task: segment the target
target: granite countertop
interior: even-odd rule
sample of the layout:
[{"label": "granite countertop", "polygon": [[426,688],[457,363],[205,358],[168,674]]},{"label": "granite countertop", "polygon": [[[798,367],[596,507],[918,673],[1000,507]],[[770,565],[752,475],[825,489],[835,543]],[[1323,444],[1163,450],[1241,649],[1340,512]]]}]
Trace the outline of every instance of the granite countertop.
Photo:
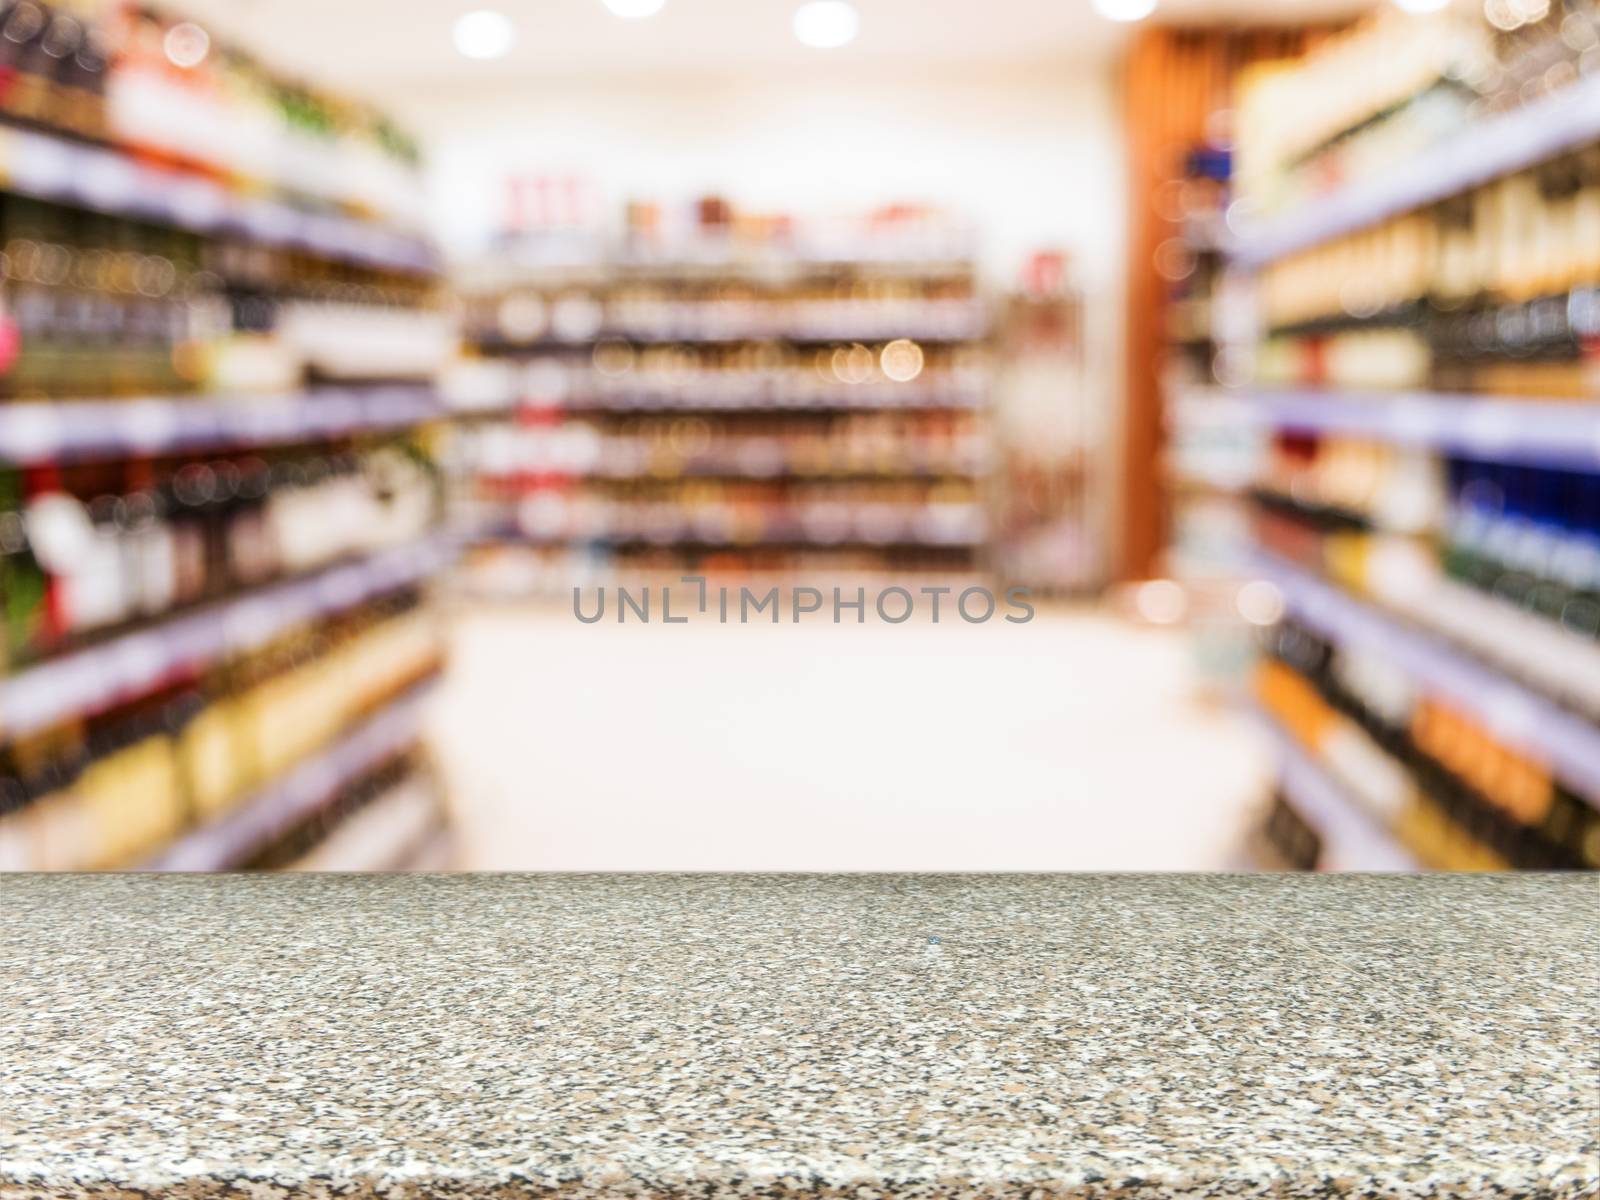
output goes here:
[{"label": "granite countertop", "polygon": [[1600,885],[1593,877],[793,876],[0,876],[0,1197],[624,1197],[1044,1200],[1055,1197],[1576,1197],[1600,1194]]}]

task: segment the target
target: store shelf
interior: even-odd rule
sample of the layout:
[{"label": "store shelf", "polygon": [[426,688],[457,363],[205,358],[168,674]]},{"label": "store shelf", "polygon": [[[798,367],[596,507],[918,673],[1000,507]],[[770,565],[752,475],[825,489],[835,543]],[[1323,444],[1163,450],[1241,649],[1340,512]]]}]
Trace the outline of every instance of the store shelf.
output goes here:
[{"label": "store shelf", "polygon": [[337,743],[290,771],[287,775],[254,795],[225,817],[185,835],[141,869],[157,871],[213,871],[235,866],[273,835],[314,812],[347,785],[416,741],[420,731],[424,705],[433,685],[425,684],[413,689],[339,739]]},{"label": "store shelf", "polygon": [[764,278],[776,273],[792,275],[870,267],[874,272],[936,277],[973,272],[977,253],[971,237],[948,235],[801,239],[801,245],[748,246],[725,239],[680,239],[665,245],[634,245],[622,247],[608,258],[608,265],[636,273],[688,274],[698,272],[713,272]]},{"label": "store shelf", "polygon": [[256,589],[240,597],[124,634],[83,650],[49,660],[0,681],[0,739],[35,732],[75,714],[103,711],[123,700],[145,694],[165,681],[239,652],[259,647],[293,626],[354,607],[369,599],[426,579],[453,559],[461,539],[453,533],[440,532],[414,543],[383,551],[359,561],[329,568],[309,577]]},{"label": "store shelf", "polygon": [[278,445],[405,428],[449,415],[431,387],[385,386],[359,389],[329,388],[282,396],[208,396],[13,403],[0,405],[0,460],[22,465],[126,457],[144,457],[246,446]]},{"label": "store shelf", "polygon": [[565,404],[565,410],[576,414],[635,415],[662,413],[685,416],[783,415],[812,413],[827,414],[858,412],[974,411],[984,407],[985,397],[981,389],[933,389],[897,388],[887,389],[862,389],[859,394],[841,392],[811,397],[781,397],[755,390],[712,398],[704,390],[679,396],[658,392],[613,393],[602,399],[577,398]]},{"label": "store shelf", "polygon": [[793,485],[862,482],[894,482],[975,481],[988,477],[984,467],[973,464],[943,467],[919,467],[910,465],[876,468],[844,468],[801,471],[778,465],[769,469],[759,465],[741,466],[734,463],[707,462],[679,464],[670,469],[655,470],[645,466],[618,468],[601,467],[584,473],[534,470],[521,474],[482,473],[473,477],[480,484],[498,489],[521,490],[525,479],[534,478],[543,483],[552,479],[601,485],[646,484],[671,484],[695,480]]},{"label": "store shelf", "polygon": [[974,342],[986,338],[990,332],[987,318],[978,314],[964,324],[904,322],[885,323],[876,327],[858,322],[772,326],[762,325],[711,330],[648,331],[636,328],[607,328],[591,338],[550,338],[531,341],[511,340],[496,336],[470,335],[465,339],[483,353],[494,356],[543,355],[563,351],[589,351],[598,342],[624,342],[634,346],[735,346],[747,343],[773,342],[803,344],[876,343],[904,339],[926,344]]},{"label": "store shelf", "polygon": [[392,871],[404,869],[443,826],[441,802],[437,787],[425,769],[416,769],[382,794],[339,822],[316,846],[286,869],[300,871]]},{"label": "store shelf", "polygon": [[1281,589],[1289,609],[1316,632],[1338,645],[1356,645],[1385,656],[1407,675],[1479,720],[1498,737],[1549,764],[1564,779],[1600,804],[1600,728],[1455,648],[1436,635],[1408,625],[1274,555],[1258,551],[1251,566]]},{"label": "store shelf", "polygon": [[365,266],[408,271],[432,271],[438,268],[437,256],[425,239],[368,221],[298,208],[272,199],[240,195],[206,177],[153,166],[117,150],[70,142],[42,132],[0,128],[0,190],[122,217],[182,228],[199,233],[242,237],[266,245],[283,246]]},{"label": "store shelf", "polygon": [[1358,393],[1305,390],[1254,390],[1252,417],[1272,427],[1297,432],[1363,437],[1468,457],[1551,467],[1594,469],[1600,466],[1600,403],[1423,392]]},{"label": "store shelf", "polygon": [[1291,734],[1264,712],[1255,713],[1271,742],[1278,766],[1278,783],[1286,800],[1319,837],[1324,853],[1318,869],[1341,871],[1400,872],[1423,870],[1422,865],[1380,824],[1359,806]]},{"label": "store shelf", "polygon": [[1521,108],[1476,122],[1378,176],[1346,184],[1327,196],[1239,233],[1231,254],[1236,264],[1253,267],[1459,193],[1474,186],[1536,164],[1562,152],[1600,138],[1600,76],[1590,76]]},{"label": "store shelf", "polygon": [[803,343],[876,342],[906,339],[925,343],[972,341],[986,337],[989,331],[987,318],[981,309],[975,309],[965,320],[954,322],[887,321],[875,326],[869,322],[844,320],[834,323],[812,321],[794,325],[767,326],[759,324],[711,330],[649,330],[623,327],[607,330],[603,337],[637,345],[724,344],[758,341],[782,341]]},{"label": "store shelf", "polygon": [[679,528],[664,529],[651,536],[643,534],[546,534],[526,531],[507,521],[485,521],[479,525],[471,537],[471,545],[518,545],[534,547],[608,551],[672,550],[681,551],[762,551],[766,550],[855,551],[917,550],[971,553],[987,544],[986,532],[953,532],[946,537],[899,533],[886,537],[868,538],[855,533],[831,537],[810,534],[793,522],[763,530],[760,535],[743,539],[696,531],[686,524]]},{"label": "store shelf", "polygon": [[445,826],[434,833],[407,859],[398,865],[398,869],[410,872],[441,872],[450,871],[456,862],[457,850],[455,839],[449,827]]},{"label": "store shelf", "polygon": [[832,539],[787,532],[765,534],[758,538],[744,540],[687,533],[658,537],[635,536],[549,537],[528,534],[516,529],[503,527],[478,533],[473,542],[478,545],[507,543],[539,547],[633,552],[652,550],[713,552],[720,551],[864,551],[918,550],[972,553],[987,544],[987,538],[977,535],[953,537],[946,539],[897,536],[883,539],[869,539],[856,536]]}]

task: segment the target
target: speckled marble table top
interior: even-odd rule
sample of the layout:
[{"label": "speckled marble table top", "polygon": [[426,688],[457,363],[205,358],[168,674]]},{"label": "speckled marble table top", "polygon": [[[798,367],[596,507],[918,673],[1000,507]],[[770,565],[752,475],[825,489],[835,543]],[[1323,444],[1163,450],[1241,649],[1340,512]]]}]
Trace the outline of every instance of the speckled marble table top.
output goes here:
[{"label": "speckled marble table top", "polygon": [[458,876],[0,877],[0,1197],[506,1196],[764,1198],[1330,1197],[1574,1197],[1600,1194],[1600,883],[1591,877],[777,876]]}]

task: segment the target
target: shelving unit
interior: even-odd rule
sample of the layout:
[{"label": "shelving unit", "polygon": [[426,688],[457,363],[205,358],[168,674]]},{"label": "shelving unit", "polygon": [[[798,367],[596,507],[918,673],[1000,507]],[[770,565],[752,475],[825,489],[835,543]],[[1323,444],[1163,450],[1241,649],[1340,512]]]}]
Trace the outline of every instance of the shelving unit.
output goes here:
[{"label": "shelving unit", "polygon": [[386,550],[361,561],[334,566],[306,578],[252,591],[237,598],[110,638],[91,647],[51,659],[0,680],[0,737],[21,737],[74,714],[103,711],[122,700],[144,694],[184,671],[193,671],[263,645],[286,630],[354,607],[368,600],[426,580],[446,566],[458,551],[459,538],[443,531],[420,542]]},{"label": "shelving unit", "polygon": [[151,871],[217,871],[235,867],[276,833],[313,813],[344,787],[417,741],[432,685],[425,684],[411,690],[341,737],[336,743],[237,806],[230,814],[184,835],[139,869]]},{"label": "shelving unit", "polygon": [[[364,106],[287,81],[239,52],[203,54],[176,80],[172,55],[140,56],[172,31],[157,12],[114,5],[90,17],[100,42],[118,47],[99,80],[65,107],[32,47],[10,68],[49,99],[21,128],[0,124],[0,224],[7,251],[7,345],[0,357],[0,679],[0,869],[130,868],[206,870],[270,861],[272,838],[322,837],[324,824],[359,814],[381,770],[409,770],[420,731],[423,676],[437,672],[443,645],[426,605],[430,580],[456,557],[462,539],[446,530],[424,428],[448,414],[429,375],[450,342],[438,299],[440,260],[418,224],[421,179],[409,139]],[[195,119],[158,128],[175,103]]]},{"label": "shelving unit", "polygon": [[1228,247],[1233,261],[1243,268],[1258,268],[1300,250],[1455,195],[1477,185],[1540,163],[1562,152],[1600,139],[1600,77],[1588,77],[1526,106],[1477,122],[1377,177],[1353,183],[1299,209],[1239,230]]},{"label": "shelving unit", "polygon": [[[456,471],[463,484],[462,505],[503,550],[579,554],[589,566],[629,569],[642,560],[690,565],[712,555],[807,556],[815,552],[869,559],[931,551],[941,563],[971,569],[988,540],[980,493],[988,467],[983,415],[988,402],[987,380],[956,357],[981,346],[990,324],[968,261],[911,262],[871,255],[854,260],[784,251],[741,256],[708,244],[705,253],[617,253],[565,271],[497,268],[468,283],[466,331],[474,355],[462,365],[466,388],[444,387],[471,419],[460,428]],[[959,501],[912,502],[906,489],[964,488]],[[585,320],[561,332],[560,305],[583,305]],[[851,289],[897,288],[891,301],[851,297]],[[829,355],[851,355],[828,379],[815,363]],[[549,316],[549,328],[516,328],[528,312]],[[892,348],[905,356],[904,371],[879,361]],[[919,450],[919,437],[939,447],[931,459]]]},{"label": "shelving unit", "polygon": [[[1600,662],[1600,645],[1567,618],[1587,594],[1579,567],[1551,579],[1519,557],[1529,585],[1570,597],[1535,611],[1526,591],[1500,587],[1494,571],[1514,569],[1467,537],[1473,512],[1459,472],[1482,469],[1492,478],[1580,480],[1600,472],[1600,398],[1590,390],[1587,306],[1595,283],[1569,254],[1547,260],[1513,237],[1493,270],[1470,274],[1460,252],[1495,230],[1493,201],[1511,205],[1508,177],[1524,188],[1520,230],[1565,230],[1543,206],[1562,203],[1561,177],[1579,190],[1594,186],[1585,168],[1566,178],[1544,168],[1588,162],[1578,154],[1600,144],[1600,76],[1589,73],[1534,100],[1476,120],[1399,161],[1270,218],[1234,218],[1226,246],[1236,287],[1260,309],[1234,345],[1244,362],[1272,330],[1274,354],[1257,378],[1332,379],[1323,387],[1257,382],[1231,388],[1236,429],[1274,445],[1270,492],[1302,515],[1263,508],[1256,535],[1281,550],[1253,549],[1250,573],[1275,585],[1291,623],[1333,647],[1356,677],[1326,684],[1380,733],[1406,743],[1408,782],[1431,812],[1415,832],[1417,854],[1357,835],[1338,787],[1294,734],[1273,725],[1281,796],[1331,846],[1341,831],[1383,870],[1471,860],[1472,852],[1433,851],[1432,836],[1482,843],[1483,828],[1532,829],[1542,802],[1600,808],[1600,726],[1588,677]],[[1564,520],[1582,521],[1576,492],[1543,492],[1539,511],[1490,488],[1483,519],[1573,537]],[[1372,470],[1369,496],[1385,481],[1388,509],[1367,511],[1360,502],[1320,509],[1316,487],[1360,492],[1362,463]],[[1528,790],[1513,797],[1485,762],[1527,772]],[[1501,329],[1538,307],[1540,343]],[[1418,698],[1421,726],[1405,730],[1400,693]],[[1454,744],[1426,721],[1467,722]],[[1310,76],[1295,82],[1300,103],[1314,100]],[[1319,520],[1337,509],[1351,519],[1341,527]],[[1403,122],[1403,103],[1373,119]],[[1379,378],[1422,380],[1421,386],[1383,386]],[[1466,566],[1481,551],[1487,563],[1475,577]],[[1383,303],[1368,303],[1368,286],[1378,286]],[[1550,360],[1543,375],[1521,364]],[[1363,160],[1352,150],[1338,165]]]},{"label": "shelving unit", "polygon": [[709,394],[703,390],[680,395],[661,390],[604,389],[596,393],[575,396],[568,404],[570,411],[581,413],[622,414],[669,413],[679,415],[720,416],[815,413],[953,411],[980,410],[987,401],[982,389],[965,387],[926,388],[913,385],[851,388],[822,385],[808,389],[755,387]]},{"label": "shelving unit", "polygon": [[1381,654],[1418,683],[1449,698],[1457,706],[1472,713],[1504,739],[1562,770],[1574,782],[1600,798],[1600,728],[1491,666],[1455,648],[1438,635],[1411,626],[1340,589],[1270,555],[1262,554],[1256,562],[1260,573],[1280,588],[1289,610],[1334,643],[1361,646]]},{"label": "shelving unit", "polygon": [[1285,799],[1316,833],[1322,846],[1317,869],[1333,871],[1406,872],[1422,869],[1418,861],[1344,791],[1292,736],[1267,715],[1257,713],[1259,723],[1272,748],[1278,771],[1278,784]]},{"label": "shelving unit", "polygon": [[105,401],[16,402],[0,404],[0,461],[22,466],[108,458],[171,456],[185,453],[330,440],[411,428],[449,415],[431,386],[379,386],[359,388],[326,387],[291,395],[208,397],[154,397]]},{"label": "shelving unit", "polygon": [[1450,454],[1526,464],[1591,469],[1600,468],[1600,403],[1486,395],[1417,392],[1371,393],[1252,389],[1239,415],[1266,429],[1365,438]]},{"label": "shelving unit", "polygon": [[297,208],[273,199],[241,195],[202,175],[161,168],[114,149],[74,143],[49,133],[0,126],[0,190],[118,217],[178,227],[195,233],[242,237],[261,244],[303,250],[311,254],[372,267],[421,272],[436,272],[440,264],[434,249],[422,236],[334,213]]}]

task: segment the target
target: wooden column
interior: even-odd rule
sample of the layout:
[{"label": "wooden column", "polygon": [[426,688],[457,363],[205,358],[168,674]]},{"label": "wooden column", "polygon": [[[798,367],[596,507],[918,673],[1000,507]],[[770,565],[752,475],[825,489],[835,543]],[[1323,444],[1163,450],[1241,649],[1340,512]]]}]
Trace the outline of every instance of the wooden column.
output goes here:
[{"label": "wooden column", "polygon": [[1230,30],[1150,27],[1139,30],[1126,59],[1123,92],[1129,178],[1125,430],[1122,486],[1121,578],[1141,579],[1154,573],[1167,538],[1165,486],[1159,466],[1163,440],[1163,403],[1160,374],[1165,345],[1167,286],[1154,268],[1156,247],[1179,231],[1155,209],[1155,195],[1161,184],[1182,174],[1184,154],[1204,140],[1211,114],[1230,105],[1233,82],[1240,68],[1261,59],[1290,57],[1302,52],[1309,32],[1302,29]]}]

